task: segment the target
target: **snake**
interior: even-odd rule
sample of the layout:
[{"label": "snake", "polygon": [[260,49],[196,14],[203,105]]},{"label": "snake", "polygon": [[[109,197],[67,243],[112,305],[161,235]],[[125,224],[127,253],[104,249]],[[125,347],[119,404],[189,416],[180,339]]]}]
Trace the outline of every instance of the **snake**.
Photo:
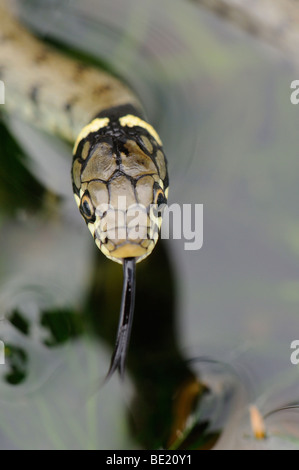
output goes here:
[{"label": "snake", "polygon": [[[167,164],[162,142],[156,130],[148,121],[139,98],[127,85],[107,71],[70,58],[50,47],[27,30],[10,10],[11,2],[0,0],[0,79],[5,83],[6,93],[5,111],[67,141],[73,145],[73,161],[70,165],[74,197],[80,212],[88,227],[97,246],[106,257],[123,265],[124,279],[117,338],[108,373],[108,379],[117,369],[123,377],[133,317],[136,282],[136,264],[150,255],[158,241],[163,215],[163,208],[167,204],[169,187]],[[298,12],[293,0],[276,0],[275,5],[269,0],[192,0],[238,25],[242,28],[276,45],[296,59],[298,46]]]},{"label": "snake", "polygon": [[159,238],[163,214],[168,199],[169,181],[166,158],[160,136],[147,119],[141,102],[128,86],[108,72],[66,56],[51,46],[47,45],[29,31],[10,10],[8,1],[0,0],[0,78],[5,84],[5,111],[45,131],[58,136],[73,145],[73,157],[70,161],[70,171],[75,202],[97,246],[105,256],[123,266],[123,287],[117,336],[106,379],[110,378],[117,370],[123,378],[133,318],[136,286],[136,264],[151,254]]}]

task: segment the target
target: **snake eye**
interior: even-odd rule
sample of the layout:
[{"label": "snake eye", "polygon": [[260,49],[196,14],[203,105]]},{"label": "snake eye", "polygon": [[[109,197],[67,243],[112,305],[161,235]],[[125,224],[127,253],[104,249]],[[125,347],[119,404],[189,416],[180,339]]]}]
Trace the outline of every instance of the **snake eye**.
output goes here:
[{"label": "snake eye", "polygon": [[157,187],[156,191],[155,192],[154,203],[157,207],[154,210],[154,212],[155,216],[161,218],[163,214],[165,204],[167,203],[167,200],[163,191],[160,187]]},{"label": "snake eye", "polygon": [[85,194],[82,199],[81,202],[81,212],[84,217],[89,220],[91,220],[92,219],[94,215],[94,211],[90,198],[88,194]]},{"label": "snake eye", "polygon": [[156,203],[159,207],[160,206],[167,203],[163,190],[160,188],[159,188],[156,193],[155,196],[155,205]]}]

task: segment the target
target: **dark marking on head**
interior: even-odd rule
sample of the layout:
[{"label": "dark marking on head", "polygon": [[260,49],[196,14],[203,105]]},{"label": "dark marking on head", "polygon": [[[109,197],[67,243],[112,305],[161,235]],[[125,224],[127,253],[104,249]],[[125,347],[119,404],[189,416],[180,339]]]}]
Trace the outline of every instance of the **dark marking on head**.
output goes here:
[{"label": "dark marking on head", "polygon": [[154,149],[154,144],[155,140],[153,139],[151,139],[144,135],[138,135],[136,140],[138,144],[143,151],[150,156],[152,156]]},{"label": "dark marking on head", "polygon": [[110,119],[112,121],[117,121],[120,117],[125,116],[131,114],[136,116],[140,118],[140,119],[144,119],[144,117],[141,111],[136,109],[133,105],[129,104],[125,104],[125,105],[116,106],[102,111],[102,112],[95,116],[95,118],[101,118],[106,117]]},{"label": "dark marking on head", "polygon": [[[164,186],[165,191],[169,186],[169,178],[168,171],[167,171],[165,179],[163,180]],[[166,158],[165,161],[167,162]]]}]

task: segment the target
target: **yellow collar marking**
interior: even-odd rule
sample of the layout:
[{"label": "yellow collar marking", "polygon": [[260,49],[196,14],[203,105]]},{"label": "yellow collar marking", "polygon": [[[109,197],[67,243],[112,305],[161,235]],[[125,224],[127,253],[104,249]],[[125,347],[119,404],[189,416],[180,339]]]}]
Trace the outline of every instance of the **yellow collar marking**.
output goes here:
[{"label": "yellow collar marking", "polygon": [[96,118],[81,130],[75,143],[73,153],[75,154],[77,150],[79,144],[81,140],[87,137],[89,133],[94,132],[96,132],[102,128],[107,127],[109,123],[109,118]]},{"label": "yellow collar marking", "polygon": [[158,144],[162,146],[162,142],[159,136],[153,127],[148,123],[144,121],[136,116],[132,115],[127,115],[119,119],[121,126],[126,126],[130,127],[139,126],[147,130],[155,139],[158,143]]}]

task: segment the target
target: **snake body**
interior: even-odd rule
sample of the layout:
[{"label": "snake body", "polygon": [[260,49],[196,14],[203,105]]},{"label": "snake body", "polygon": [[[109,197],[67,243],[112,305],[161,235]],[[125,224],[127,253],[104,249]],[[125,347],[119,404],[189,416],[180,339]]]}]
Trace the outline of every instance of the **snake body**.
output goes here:
[{"label": "snake body", "polygon": [[5,110],[47,131],[57,135],[74,144],[72,174],[74,196],[79,209],[97,245],[108,258],[123,264],[124,268],[124,285],[119,328],[116,346],[112,359],[109,376],[117,369],[123,374],[134,308],[135,264],[149,255],[157,242],[162,219],[161,205],[167,203],[168,183],[167,163],[159,135],[145,119],[140,102],[128,87],[108,73],[73,60],[46,46],[25,29],[10,13],[3,0],[0,6],[0,77],[6,88],[6,99]]},{"label": "snake body", "polygon": [[236,25],[256,37],[260,37],[272,46],[276,47],[284,52],[289,59],[298,66],[299,27],[299,17],[298,2],[293,0],[196,0],[191,1],[202,5],[207,9]]},{"label": "snake body", "polygon": [[123,104],[130,103],[137,108],[141,107],[140,103],[132,91],[120,81],[101,69],[92,67],[67,57],[46,45],[35,37],[22,25],[18,22],[10,12],[8,8],[10,2],[0,0],[0,79],[4,81],[6,89],[6,100],[4,111],[8,111],[52,134],[58,135],[73,144],[82,128],[92,121],[93,117],[105,109]]}]

